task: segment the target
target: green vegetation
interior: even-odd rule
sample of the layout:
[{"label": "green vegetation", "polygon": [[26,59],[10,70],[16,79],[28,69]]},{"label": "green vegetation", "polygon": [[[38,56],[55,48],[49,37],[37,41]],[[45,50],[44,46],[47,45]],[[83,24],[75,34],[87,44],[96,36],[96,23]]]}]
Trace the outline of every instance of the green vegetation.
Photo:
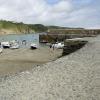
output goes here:
[{"label": "green vegetation", "polygon": [[[54,31],[55,30],[52,31],[56,33],[58,31],[56,29],[73,29],[73,28],[66,27],[54,26],[45,26],[41,24],[25,24],[21,22],[19,23],[11,21],[1,20],[0,21],[0,34],[12,34],[16,33],[14,34],[18,33],[22,33],[26,34],[38,32],[47,32],[49,29],[51,33],[53,28],[54,29],[56,30]],[[64,31],[61,30],[61,31],[62,32]],[[81,29],[83,28],[78,28]],[[60,33],[60,30],[58,30],[59,31]],[[78,29],[77,27],[76,29]]]},{"label": "green vegetation", "polygon": [[29,27],[34,30],[36,31],[34,32],[44,32],[48,30],[49,29],[45,26],[41,24],[33,24],[35,25],[31,24],[30,23]]},{"label": "green vegetation", "polygon": [[55,26],[47,26],[48,29],[85,29],[83,28],[78,28],[80,27],[76,28],[67,27]]},{"label": "green vegetation", "polygon": [[1,32],[4,33],[10,33],[8,32],[13,33],[27,33],[25,34],[29,33],[40,32],[46,32],[47,31],[47,27],[43,25],[39,24],[25,24],[21,22],[22,23],[18,23],[10,21],[0,20],[0,34]]}]

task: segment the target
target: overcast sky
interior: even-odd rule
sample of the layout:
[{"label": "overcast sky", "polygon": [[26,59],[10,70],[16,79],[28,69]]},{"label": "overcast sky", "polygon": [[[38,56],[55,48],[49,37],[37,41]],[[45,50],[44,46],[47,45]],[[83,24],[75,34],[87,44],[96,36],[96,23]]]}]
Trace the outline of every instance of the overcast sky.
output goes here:
[{"label": "overcast sky", "polygon": [[29,23],[34,24],[38,24],[38,23],[46,25],[57,25],[71,27],[76,27],[93,28],[100,28],[100,0],[0,0],[0,19],[9,20],[19,22]]}]

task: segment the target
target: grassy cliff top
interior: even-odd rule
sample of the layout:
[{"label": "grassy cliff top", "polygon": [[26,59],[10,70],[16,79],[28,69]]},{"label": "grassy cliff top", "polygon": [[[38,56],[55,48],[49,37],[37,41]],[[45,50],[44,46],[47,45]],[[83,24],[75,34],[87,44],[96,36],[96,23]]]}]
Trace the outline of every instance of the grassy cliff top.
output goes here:
[{"label": "grassy cliff top", "polygon": [[[51,30],[52,29],[74,29],[73,28],[68,27],[54,26],[47,26],[40,24],[25,24],[21,22],[20,23],[11,21],[1,20],[0,21],[0,34],[12,34],[16,33],[14,34],[19,33],[25,33],[29,34],[27,33],[41,32],[46,32],[50,29]],[[84,28],[79,28],[78,29],[82,29]],[[77,28],[74,28],[75,29],[77,29]]]},{"label": "grassy cliff top", "polygon": [[21,22],[21,23],[14,22],[10,21],[0,20],[0,33],[3,33],[1,34],[6,33],[28,33],[39,32],[43,32],[47,31],[47,27],[43,26],[45,25],[39,24],[25,24]]}]

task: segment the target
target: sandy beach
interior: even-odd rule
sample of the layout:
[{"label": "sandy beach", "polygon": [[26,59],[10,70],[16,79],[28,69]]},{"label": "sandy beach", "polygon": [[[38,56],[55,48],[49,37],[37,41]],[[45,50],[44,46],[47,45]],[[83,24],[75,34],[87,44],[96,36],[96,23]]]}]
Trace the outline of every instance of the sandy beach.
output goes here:
[{"label": "sandy beach", "polygon": [[62,51],[60,48],[59,50],[57,49],[54,50],[49,48],[50,47],[41,47],[35,50],[32,50],[28,48],[22,48],[13,50],[9,49],[5,49],[4,48],[3,53],[0,54],[0,75],[3,75],[16,73],[21,72],[27,70],[31,70],[33,67],[44,64],[45,63],[50,62],[54,60],[55,60],[62,55]]}]

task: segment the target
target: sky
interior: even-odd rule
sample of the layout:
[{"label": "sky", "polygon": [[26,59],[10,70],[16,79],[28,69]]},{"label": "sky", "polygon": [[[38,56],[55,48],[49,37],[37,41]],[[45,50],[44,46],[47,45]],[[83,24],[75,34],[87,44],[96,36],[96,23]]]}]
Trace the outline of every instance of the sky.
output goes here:
[{"label": "sky", "polygon": [[71,27],[75,27],[92,28],[100,28],[100,0],[0,0],[0,19],[4,20],[8,20],[18,22],[23,22],[29,24],[36,24],[53,25],[62,26]]}]

